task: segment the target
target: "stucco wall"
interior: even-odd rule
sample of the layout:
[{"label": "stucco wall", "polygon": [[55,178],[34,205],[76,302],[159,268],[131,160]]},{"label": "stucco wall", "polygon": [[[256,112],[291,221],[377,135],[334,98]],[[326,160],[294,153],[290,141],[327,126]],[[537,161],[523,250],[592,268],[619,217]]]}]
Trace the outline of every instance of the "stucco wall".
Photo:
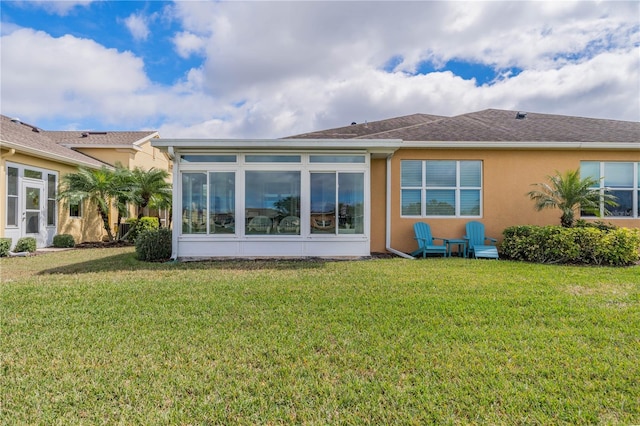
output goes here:
[{"label": "stucco wall", "polygon": [[[6,231],[6,163],[8,162],[36,168],[50,170],[58,173],[58,185],[65,174],[77,172],[77,167],[70,165],[34,157],[16,152],[15,154],[8,156],[9,150],[2,150],[1,154],[2,158],[0,162],[0,236],[4,236]],[[57,216],[57,233],[67,233],[72,234],[76,242],[89,241],[97,241],[101,239],[104,232],[98,220],[97,227],[93,212],[89,214],[87,206],[83,211],[83,219],[70,218],[68,214],[68,207],[63,202],[59,202]]]},{"label": "stucco wall", "polygon": [[[171,171],[172,163],[158,148],[152,146],[151,141],[147,141],[137,146],[141,149],[125,148],[119,149],[109,148],[86,148],[78,149],[78,151],[111,165],[115,166],[118,163],[131,170],[137,167],[147,170],[153,168]],[[117,212],[116,208],[112,208],[110,212],[112,231],[116,234]],[[131,207],[129,213],[131,217],[137,214],[134,207]]]},{"label": "stucco wall", "polygon": [[[463,237],[465,224],[470,220],[478,220],[485,224],[487,234],[500,240],[504,229],[509,226],[528,224],[538,225],[559,224],[560,210],[536,211],[533,203],[525,194],[533,188],[532,184],[546,181],[546,176],[555,174],[556,170],[561,172],[579,168],[581,161],[640,161],[640,153],[636,151],[596,151],[592,150],[574,151],[555,150],[551,151],[530,150],[452,150],[401,149],[392,157],[391,226],[392,230],[391,247],[404,252],[410,252],[416,248],[413,232],[413,224],[417,221],[424,221],[430,224],[434,236],[446,238],[458,238]],[[400,161],[409,159],[460,160],[483,160],[483,216],[479,219],[457,218],[402,218],[400,214]],[[385,251],[384,219],[384,210],[380,209],[382,189],[377,182],[384,182],[385,168],[377,162],[372,167],[372,252]],[[640,228],[640,219],[605,218],[605,220],[619,226]]]},{"label": "stucco wall", "polygon": [[154,167],[159,169],[170,170],[171,163],[163,153],[159,149],[152,146],[150,140],[139,145],[140,149],[126,148],[77,148],[77,151],[111,165],[115,166],[117,162],[130,169],[137,167],[148,170]]}]

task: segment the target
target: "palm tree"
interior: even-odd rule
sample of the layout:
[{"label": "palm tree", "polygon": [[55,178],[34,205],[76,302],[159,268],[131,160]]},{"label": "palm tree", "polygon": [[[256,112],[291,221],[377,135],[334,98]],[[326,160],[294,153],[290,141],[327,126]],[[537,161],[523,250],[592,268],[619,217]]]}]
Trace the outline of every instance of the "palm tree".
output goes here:
[{"label": "palm tree", "polygon": [[105,166],[99,169],[91,169],[83,167],[79,168],[77,173],[71,173],[62,177],[58,199],[74,204],[78,203],[87,202],[91,205],[96,207],[98,213],[102,219],[104,228],[108,236],[110,241],[114,240],[110,225],[109,216],[109,212],[112,199],[117,194],[117,189],[114,185],[114,172]]},{"label": "palm tree", "polygon": [[128,206],[132,199],[131,171],[120,164],[122,163],[116,163],[116,168],[114,174],[114,187],[116,188],[115,203],[118,213],[116,225],[117,233],[117,238],[122,239],[122,235],[120,233],[120,226],[122,222],[122,219],[128,216]]},{"label": "palm tree", "polygon": [[164,196],[160,196],[154,195],[149,202],[148,206],[152,209],[155,209],[157,212],[157,217],[159,225],[162,227],[162,223],[160,219],[160,210],[168,210],[168,218],[169,222],[165,225],[170,228],[171,224],[172,214],[171,208],[172,210],[172,199]]},{"label": "palm tree", "polygon": [[[540,211],[546,208],[558,208],[563,212],[560,219],[562,227],[573,227],[575,219],[575,212],[579,209],[599,216],[601,200],[606,206],[616,206],[616,197],[605,192],[601,193],[599,189],[599,180],[590,177],[580,178],[579,169],[566,171],[563,175],[558,170],[554,176],[547,176],[550,183],[538,183],[533,185],[541,189],[528,192],[527,194],[535,203],[536,210]],[[606,207],[603,214],[608,214]]]},{"label": "palm tree", "polygon": [[131,190],[131,200],[136,206],[138,210],[137,220],[129,230],[121,239],[125,239],[134,231],[144,214],[144,209],[149,206],[152,200],[157,204],[163,205],[170,204],[172,199],[171,185],[167,180],[169,175],[167,171],[160,169],[152,168],[147,171],[139,167],[137,167],[129,172],[128,177]]}]

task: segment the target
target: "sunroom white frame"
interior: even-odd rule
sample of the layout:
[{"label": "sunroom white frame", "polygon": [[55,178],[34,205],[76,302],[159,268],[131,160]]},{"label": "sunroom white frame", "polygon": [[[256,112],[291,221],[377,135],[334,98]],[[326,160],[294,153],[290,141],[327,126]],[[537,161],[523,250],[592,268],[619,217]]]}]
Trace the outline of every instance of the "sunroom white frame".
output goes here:
[{"label": "sunroom white frame", "polygon": [[[173,259],[228,257],[353,257],[370,255],[370,214],[371,210],[370,193],[370,158],[385,158],[393,154],[401,141],[288,140],[252,140],[238,141],[216,140],[175,140],[159,139],[153,145],[166,150],[174,160],[173,179]],[[266,171],[301,171],[300,235],[247,235],[244,228],[245,218],[245,191],[244,172],[249,170]],[[311,234],[310,229],[310,175],[314,172],[361,172],[364,176],[364,221],[362,234]],[[206,173],[219,171],[234,171],[236,177],[235,192],[235,234],[182,234],[182,172],[199,172]],[[243,160],[247,154],[270,155],[301,155],[301,163],[250,163]],[[237,155],[236,163],[180,163],[181,155]],[[364,155],[364,163],[313,163],[309,161],[311,155]]]}]

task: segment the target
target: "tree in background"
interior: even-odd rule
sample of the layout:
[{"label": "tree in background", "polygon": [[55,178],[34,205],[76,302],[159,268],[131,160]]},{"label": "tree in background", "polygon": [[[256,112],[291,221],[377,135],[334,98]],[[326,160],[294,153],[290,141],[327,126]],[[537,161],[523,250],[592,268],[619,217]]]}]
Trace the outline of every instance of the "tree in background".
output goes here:
[{"label": "tree in background", "polygon": [[118,190],[115,185],[114,172],[105,166],[99,169],[92,169],[80,167],[77,173],[71,173],[66,175],[61,178],[60,188],[58,199],[63,200],[68,204],[78,204],[86,202],[90,205],[95,207],[102,220],[104,228],[110,241],[114,240],[109,221],[109,212],[112,201]]},{"label": "tree in background", "polygon": [[117,164],[114,170],[105,166],[99,169],[92,169],[80,167],[76,173],[71,173],[62,177],[58,199],[64,200],[68,203],[78,203],[87,202],[95,207],[102,220],[104,228],[110,241],[115,240],[110,224],[109,212],[112,206],[116,207],[118,214],[117,222],[118,228],[123,217],[127,215],[128,206],[133,203],[137,208],[137,220],[125,235],[119,235],[119,239],[125,239],[135,229],[143,215],[145,209],[153,199],[157,204],[170,207],[172,198],[171,185],[168,181],[168,172],[153,168],[147,171],[138,167],[133,170],[125,169],[121,164]]},{"label": "tree in background", "polygon": [[137,220],[129,230],[121,239],[126,239],[131,233],[135,233],[135,230],[144,214],[144,209],[148,207],[152,201],[157,205],[170,206],[172,199],[172,193],[171,184],[168,180],[169,175],[167,171],[161,169],[153,168],[147,170],[137,167],[128,172],[128,181],[131,189],[130,194],[130,200],[137,208]]},{"label": "tree in background", "polygon": [[548,208],[559,208],[562,213],[560,220],[563,227],[573,227],[575,220],[575,214],[579,209],[600,217],[600,202],[604,202],[605,207],[604,214],[608,214],[607,206],[617,206],[616,197],[606,192],[601,193],[598,180],[591,177],[580,178],[579,169],[566,171],[563,175],[558,170],[554,176],[547,176],[549,183],[532,184],[540,189],[531,191],[526,194],[535,202],[535,208],[539,211]]}]

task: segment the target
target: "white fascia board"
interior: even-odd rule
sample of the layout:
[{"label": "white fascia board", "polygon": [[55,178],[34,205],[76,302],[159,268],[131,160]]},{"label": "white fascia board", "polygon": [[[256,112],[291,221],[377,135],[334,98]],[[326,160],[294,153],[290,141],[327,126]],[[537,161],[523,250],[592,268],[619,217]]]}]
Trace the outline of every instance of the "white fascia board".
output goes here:
[{"label": "white fascia board", "polygon": [[78,166],[82,166],[94,169],[98,169],[104,166],[111,168],[108,164],[97,161],[101,164],[100,165],[93,163],[84,161],[77,159],[71,159],[65,156],[31,148],[5,141],[2,141],[2,147],[12,148],[19,152],[31,155],[35,157],[58,162],[64,164]]},{"label": "white fascia board", "polygon": [[167,148],[172,147],[175,151],[182,150],[202,150],[206,149],[245,150],[352,150],[360,149],[372,152],[381,150],[391,153],[402,146],[402,141],[398,139],[379,140],[355,139],[243,139],[160,139],[151,140],[152,146],[160,148]]},{"label": "white fascia board", "polygon": [[640,142],[540,142],[536,141],[526,142],[495,141],[406,141],[402,143],[402,148],[461,149],[516,149],[539,150],[640,150]]}]

